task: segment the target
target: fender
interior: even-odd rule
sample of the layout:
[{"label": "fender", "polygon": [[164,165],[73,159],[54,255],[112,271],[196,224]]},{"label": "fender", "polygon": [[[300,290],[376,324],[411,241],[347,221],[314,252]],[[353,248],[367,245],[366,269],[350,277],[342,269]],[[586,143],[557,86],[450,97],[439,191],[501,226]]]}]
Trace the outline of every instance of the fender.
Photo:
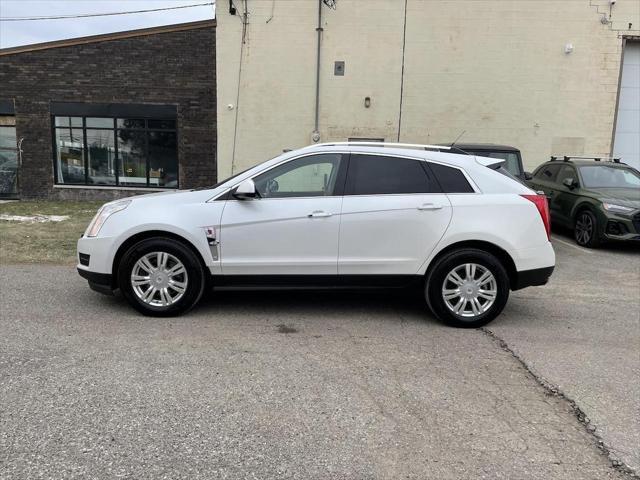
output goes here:
[{"label": "fender", "polygon": [[435,258],[444,250],[456,244],[460,244],[471,241],[484,242],[494,245],[507,253],[513,260],[513,256],[512,252],[515,250],[514,246],[503,238],[489,233],[482,233],[476,232],[472,240],[468,235],[462,235],[446,236],[438,243],[425,262],[421,266],[418,272],[421,275],[425,275],[434,258]]}]

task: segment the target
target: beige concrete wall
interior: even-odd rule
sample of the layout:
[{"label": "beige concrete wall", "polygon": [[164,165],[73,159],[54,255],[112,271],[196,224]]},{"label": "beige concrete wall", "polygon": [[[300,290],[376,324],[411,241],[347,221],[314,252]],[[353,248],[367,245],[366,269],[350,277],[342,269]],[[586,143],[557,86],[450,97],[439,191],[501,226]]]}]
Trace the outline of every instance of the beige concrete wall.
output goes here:
[{"label": "beige concrete wall", "polygon": [[[320,121],[321,141],[335,141],[355,137],[398,139],[401,86],[403,93],[400,141],[428,143],[452,141],[463,130],[468,131],[461,140],[512,144],[522,149],[527,167],[534,167],[553,153],[584,153],[604,155],[610,152],[621,56],[622,34],[640,35],[640,0],[618,0],[609,12],[609,0],[408,0],[403,86],[402,79],[404,0],[339,0],[336,11],[323,7],[323,31],[321,66]],[[218,138],[218,161],[220,179],[277,154],[285,148],[295,148],[311,143],[314,121],[317,2],[313,0],[248,0],[249,22],[246,29],[238,96],[238,75],[243,26],[240,15],[230,16],[226,4],[220,5],[217,12]],[[334,61],[345,61],[345,76],[333,76]],[[563,53],[566,43],[573,43],[573,53]],[[371,97],[371,108],[364,108],[364,97]],[[243,0],[235,0],[241,14]],[[609,23],[599,21],[604,13]]]}]

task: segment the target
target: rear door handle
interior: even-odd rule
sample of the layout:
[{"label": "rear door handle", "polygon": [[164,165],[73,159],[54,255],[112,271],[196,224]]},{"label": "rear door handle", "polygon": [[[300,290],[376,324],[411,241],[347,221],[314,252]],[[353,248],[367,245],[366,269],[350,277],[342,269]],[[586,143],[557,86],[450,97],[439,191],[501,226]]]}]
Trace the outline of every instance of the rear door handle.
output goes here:
[{"label": "rear door handle", "polygon": [[316,210],[309,214],[308,215],[309,218],[316,218],[331,217],[332,215],[332,213],[324,212],[326,211]]},{"label": "rear door handle", "polygon": [[417,206],[418,210],[437,210],[442,208],[442,205],[438,204],[430,203],[426,203],[422,205],[418,207]]}]

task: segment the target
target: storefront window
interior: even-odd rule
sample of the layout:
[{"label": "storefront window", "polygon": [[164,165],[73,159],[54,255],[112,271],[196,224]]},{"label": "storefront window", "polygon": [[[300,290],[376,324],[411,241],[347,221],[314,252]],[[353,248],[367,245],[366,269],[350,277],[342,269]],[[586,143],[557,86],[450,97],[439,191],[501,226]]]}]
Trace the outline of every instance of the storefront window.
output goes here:
[{"label": "storefront window", "polygon": [[56,183],[61,184],[169,188],[178,188],[178,167],[176,121],[172,119],[156,119],[54,116],[54,133],[56,153]]},{"label": "storefront window", "polygon": [[12,196],[16,193],[17,189],[18,153],[17,149],[16,136],[15,117],[7,115],[5,116],[0,116],[0,197]]}]

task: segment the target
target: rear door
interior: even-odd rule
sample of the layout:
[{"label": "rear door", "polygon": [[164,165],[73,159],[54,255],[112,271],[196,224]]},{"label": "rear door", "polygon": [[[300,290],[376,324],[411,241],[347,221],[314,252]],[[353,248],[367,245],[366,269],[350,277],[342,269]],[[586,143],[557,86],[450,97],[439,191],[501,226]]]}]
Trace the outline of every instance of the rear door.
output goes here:
[{"label": "rear door", "polygon": [[443,235],[451,219],[451,204],[422,160],[382,155],[357,154],[352,153],[350,159],[341,216],[338,262],[339,275],[374,274],[400,275],[415,274]]},{"label": "rear door", "polygon": [[543,191],[551,204],[551,202],[555,194],[556,185],[555,181],[561,166],[561,163],[549,163],[542,166],[535,172],[534,177],[529,183],[530,183],[533,189]]}]

